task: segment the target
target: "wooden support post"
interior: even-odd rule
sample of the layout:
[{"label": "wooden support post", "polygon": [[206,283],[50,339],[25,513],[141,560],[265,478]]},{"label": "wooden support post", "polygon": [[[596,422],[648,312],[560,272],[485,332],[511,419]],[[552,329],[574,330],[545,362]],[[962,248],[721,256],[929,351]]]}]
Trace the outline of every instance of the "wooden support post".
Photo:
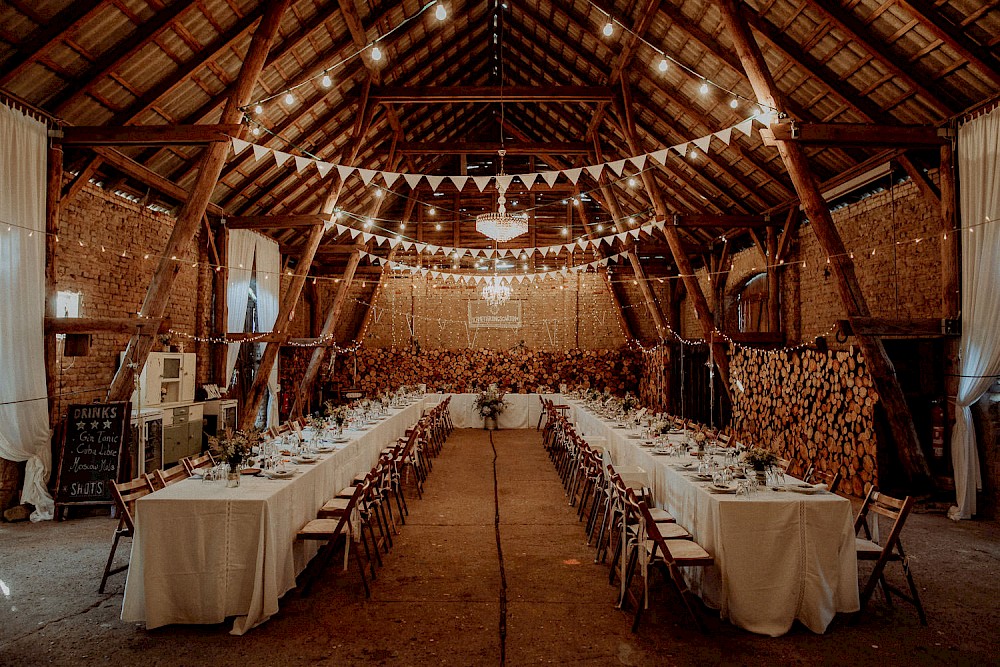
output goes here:
[{"label": "wooden support post", "polygon": [[958,318],[960,300],[958,243],[960,236],[956,214],[956,187],[953,145],[949,143],[942,146],[940,150],[940,166],[939,173],[942,228],[945,235],[941,244],[941,262],[942,318]]},{"label": "wooden support post", "polygon": [[[809,166],[807,156],[800,145],[792,142],[776,141],[777,148],[819,242],[829,257],[836,284],[849,319],[857,317],[869,317],[871,313],[855,273],[853,262],[847,252]],[[911,482],[918,484],[928,481],[930,472],[919,443],[911,415],[893,366],[880,339],[872,336],[858,336],[857,340],[886,412],[901,463]],[[724,24],[730,33],[735,47],[759,102],[765,108],[781,110],[782,101],[759,48],[733,0],[719,0],[719,6]]]},{"label": "wooden support post", "polygon": [[[204,215],[230,149],[229,143],[213,143],[204,150],[196,179],[178,216],[140,310],[140,316],[158,318],[164,315],[174,281],[182,265],[170,257],[185,255]],[[219,123],[231,124],[240,122],[243,113],[240,108],[251,101],[251,95],[284,12],[290,0],[276,0],[269,4],[263,18],[255,31],[242,65],[232,95],[228,98]],[[125,357],[128,361],[121,365],[112,382],[107,395],[107,401],[128,401],[134,388],[134,379],[141,371],[152,348],[152,337],[133,336],[127,345]]]},{"label": "wooden support post", "polygon": [[[219,258],[218,268],[213,273],[213,335],[217,337],[225,336],[228,331],[228,230],[225,225],[219,225],[216,235],[216,247]],[[229,388],[231,378],[227,377],[227,371],[228,345],[217,345],[212,347],[212,376],[216,384],[223,389]]]},{"label": "wooden support post", "polygon": [[768,331],[772,333],[780,332],[780,284],[778,270],[778,240],[775,228],[768,228],[766,240],[767,255],[765,259],[767,270],[767,276],[768,298],[767,302],[768,322]]},{"label": "wooden support post", "polygon": [[[59,147],[50,147],[48,151],[47,170],[46,207],[45,285],[46,303],[45,313],[47,317],[56,317],[57,279],[57,238],[61,208],[63,168],[63,150]],[[59,423],[59,416],[56,412],[56,396],[58,392],[57,349],[56,335],[48,332],[44,338],[44,358],[50,427]]]}]

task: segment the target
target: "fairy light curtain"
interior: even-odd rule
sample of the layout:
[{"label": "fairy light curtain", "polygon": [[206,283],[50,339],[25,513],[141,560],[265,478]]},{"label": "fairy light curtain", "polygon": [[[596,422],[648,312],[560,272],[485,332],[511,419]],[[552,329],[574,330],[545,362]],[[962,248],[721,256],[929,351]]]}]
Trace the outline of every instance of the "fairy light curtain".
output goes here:
[{"label": "fairy light curtain", "polygon": [[1000,109],[996,109],[961,126],[958,135],[958,164],[961,188],[960,203],[963,230],[968,230],[962,236],[962,335],[960,343],[960,375],[956,400],[956,421],[952,439],[952,461],[955,474],[957,505],[948,512],[952,519],[970,519],[976,512],[976,492],[983,487],[971,408],[1000,376],[1000,338],[997,334],[997,324],[1000,320],[1000,225],[982,223],[1000,218]]},{"label": "fairy light curtain", "polygon": [[33,505],[32,521],[53,519],[54,503],[45,486],[51,469],[50,435],[44,360],[45,270],[45,243],[38,240],[45,236],[47,125],[0,103],[0,220],[11,228],[0,236],[0,305],[0,457],[15,462],[26,461],[26,467],[21,502]]}]

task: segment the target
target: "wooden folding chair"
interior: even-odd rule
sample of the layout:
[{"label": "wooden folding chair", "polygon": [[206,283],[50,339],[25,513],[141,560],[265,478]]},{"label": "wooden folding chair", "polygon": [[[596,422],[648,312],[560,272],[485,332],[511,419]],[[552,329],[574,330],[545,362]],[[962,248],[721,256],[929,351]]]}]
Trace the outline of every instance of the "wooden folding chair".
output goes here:
[{"label": "wooden folding chair", "polygon": [[[328,565],[342,537],[345,545],[345,561],[349,558],[350,546],[352,539],[352,516],[365,491],[364,485],[358,485],[349,499],[331,499],[319,512],[319,517],[308,522],[296,535],[296,540],[317,540],[325,542],[303,575],[302,596],[308,595],[317,576]],[[366,597],[370,597],[370,590],[364,564],[360,561],[360,554],[356,553],[355,558],[362,581]],[[366,552],[368,552],[368,544],[362,539]]]},{"label": "wooden folding chair", "polygon": [[[865,609],[877,586],[881,587],[888,605],[892,606],[890,591],[916,607],[921,624],[927,626],[927,619],[909,567],[909,561],[903,550],[900,540],[900,534],[914,502],[912,497],[908,496],[901,500],[880,493],[874,485],[869,491],[855,522],[856,547],[858,561],[874,561],[874,567],[861,593],[859,614]],[[900,562],[910,593],[909,595],[888,583],[884,575],[884,568],[888,562]],[[873,520],[877,522],[879,516],[885,516],[893,522],[887,537],[880,544],[873,540],[873,535],[869,521],[869,514],[874,514]],[[865,537],[857,536],[862,529]]]},{"label": "wooden folding chair", "polygon": [[182,463],[178,464],[167,469],[158,469],[154,471],[154,476],[151,480],[155,489],[158,490],[187,478],[192,474]]},{"label": "wooden folding chair", "polygon": [[807,483],[816,484],[821,483],[825,484],[831,493],[835,493],[839,487],[841,476],[840,472],[833,473],[819,470],[812,464],[803,477],[803,481]]},{"label": "wooden folding chair", "polygon": [[216,462],[211,452],[207,451],[198,456],[181,458],[180,462],[187,470],[189,475],[194,474],[195,471],[204,468],[210,468],[215,466]]},{"label": "wooden folding chair", "polygon": [[[660,565],[666,570],[665,574],[672,582],[690,614],[702,632],[706,630],[703,620],[698,610],[699,598],[689,589],[680,569],[682,567],[705,567],[713,565],[714,559],[709,553],[692,539],[666,539],[660,529],[660,525],[653,520],[645,501],[639,501],[638,507],[647,536],[645,547],[647,565]],[[642,595],[637,606],[633,622],[632,631],[637,632],[648,595],[648,581],[644,581]]]},{"label": "wooden folding chair", "polygon": [[112,567],[120,539],[124,537],[132,538],[134,534],[133,510],[135,501],[153,492],[154,488],[148,476],[143,475],[128,482],[112,484],[112,496],[119,515],[119,522],[114,534],[112,545],[99,588],[99,593],[104,593],[106,582],[110,576],[128,569],[129,562],[116,568]]}]

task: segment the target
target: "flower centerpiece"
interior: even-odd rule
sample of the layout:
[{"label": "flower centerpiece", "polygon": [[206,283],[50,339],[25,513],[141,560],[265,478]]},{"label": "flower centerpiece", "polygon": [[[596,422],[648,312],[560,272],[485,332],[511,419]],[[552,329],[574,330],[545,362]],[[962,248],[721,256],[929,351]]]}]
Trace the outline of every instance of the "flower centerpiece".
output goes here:
[{"label": "flower centerpiece", "polygon": [[626,415],[633,411],[638,409],[639,405],[639,400],[631,391],[627,392],[622,400],[621,408]]},{"label": "flower centerpiece", "polygon": [[699,452],[704,452],[705,446],[707,439],[707,434],[703,431],[696,431],[693,436],[693,439],[696,445]]},{"label": "flower centerpiece", "polygon": [[324,430],[327,426],[327,420],[317,414],[315,415],[311,415],[307,417],[307,425],[316,431]]},{"label": "flower centerpiece", "polygon": [[337,425],[338,433],[342,433],[345,424],[349,416],[349,409],[346,405],[334,406],[329,400],[325,404],[325,414]]},{"label": "flower centerpiece", "polygon": [[254,447],[258,445],[262,438],[261,432],[255,429],[251,429],[247,431],[234,430],[227,428],[221,437],[209,436],[209,443],[210,449],[217,458],[227,463],[229,467],[227,486],[238,486],[240,470],[251,455]]},{"label": "flower centerpiece", "polygon": [[475,408],[484,419],[484,428],[497,429],[497,419],[507,406],[504,395],[499,389],[495,382],[486,389],[480,392],[477,396],[474,404]]},{"label": "flower centerpiece", "polygon": [[777,456],[772,452],[763,448],[757,447],[751,447],[743,452],[742,457],[742,461],[747,465],[753,468],[757,474],[758,481],[762,481],[765,477],[765,473],[766,469],[777,464],[778,460]]}]

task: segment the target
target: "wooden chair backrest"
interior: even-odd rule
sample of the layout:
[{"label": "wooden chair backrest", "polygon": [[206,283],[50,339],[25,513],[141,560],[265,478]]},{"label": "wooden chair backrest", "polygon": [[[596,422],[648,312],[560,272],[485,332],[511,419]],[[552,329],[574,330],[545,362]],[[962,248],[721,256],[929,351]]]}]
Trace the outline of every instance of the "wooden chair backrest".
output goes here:
[{"label": "wooden chair backrest", "polygon": [[892,550],[898,542],[899,536],[914,502],[913,498],[909,496],[899,499],[888,496],[878,491],[877,487],[871,486],[855,522],[855,534],[863,529],[866,538],[872,540],[872,534],[868,521],[869,513],[887,517],[893,523],[888,535],[881,541],[880,546],[885,550]]},{"label": "wooden chair backrest", "polygon": [[830,492],[836,492],[841,480],[841,472],[832,473],[828,471],[821,471],[812,466],[803,481],[810,483],[824,483]]},{"label": "wooden chair backrest", "polygon": [[126,482],[112,484],[112,495],[121,516],[120,523],[124,523],[130,535],[134,530],[133,512],[135,501],[154,492],[154,487],[147,475],[142,476]]},{"label": "wooden chair backrest", "polygon": [[178,464],[167,469],[159,469],[154,472],[155,477],[154,486],[157,488],[163,488],[180,481],[189,477],[191,473],[182,463]]},{"label": "wooden chair backrest", "polygon": [[185,457],[179,462],[187,469],[190,474],[199,469],[213,467],[216,463],[214,457],[211,452],[205,452],[197,457]]},{"label": "wooden chair backrest", "polygon": [[670,551],[666,546],[664,539],[655,522],[645,501],[639,500],[636,504],[639,515],[642,519],[647,537],[654,542],[654,547],[649,556],[651,560],[658,555],[669,564],[673,563]]}]

